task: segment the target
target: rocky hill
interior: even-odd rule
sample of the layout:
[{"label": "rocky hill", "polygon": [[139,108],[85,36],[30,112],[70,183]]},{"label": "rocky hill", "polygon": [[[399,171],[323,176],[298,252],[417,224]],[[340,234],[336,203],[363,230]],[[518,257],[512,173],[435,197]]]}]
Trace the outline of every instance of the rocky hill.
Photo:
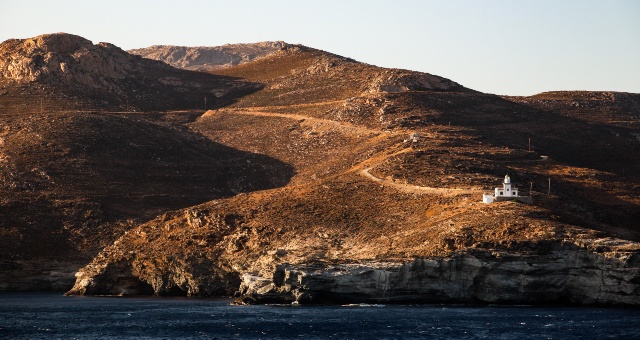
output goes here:
[{"label": "rocky hill", "polygon": [[140,111],[205,108],[204,97],[209,99],[209,107],[231,100],[235,97],[259,89],[258,85],[229,78],[175,69],[163,63],[132,55],[109,43],[94,44],[89,40],[70,34],[58,33],[43,35],[28,39],[11,39],[0,44],[0,101],[3,111],[29,112],[83,110]]},{"label": "rocky hill", "polygon": [[[163,130],[159,135],[186,138],[190,143],[159,139],[149,132],[117,135],[122,144],[110,151],[100,151],[103,121],[88,125],[94,139],[81,157],[103,160],[99,188],[113,188],[102,205],[121,214],[110,224],[95,224],[111,233],[111,237],[98,237],[102,244],[80,232],[71,244],[84,240],[98,248],[108,243],[78,274],[70,294],[134,295],[139,294],[207,296],[236,295],[239,303],[294,302],[302,303],[351,302],[449,302],[613,304],[640,305],[640,231],[636,228],[640,213],[639,128],[634,122],[636,94],[612,94],[623,108],[614,115],[603,114],[602,105],[584,106],[578,113],[561,104],[546,107],[538,102],[544,98],[499,97],[476,92],[439,76],[405,70],[381,68],[303,46],[285,45],[279,51],[240,65],[216,70],[211,76],[254,85],[261,89],[243,94],[227,104],[205,112],[121,115],[94,114],[90,117],[131,120],[126,124],[110,126],[109,131],[125,131],[124,125],[144,131]],[[132,173],[117,168],[148,166],[169,150],[168,145],[187,145],[203,152],[175,161],[206,173],[222,173],[209,184],[180,170],[153,168],[153,187],[184,183],[171,192],[194,198],[181,207],[138,205],[133,209],[156,215],[146,222],[133,221],[120,229],[109,226],[125,222],[125,209],[109,202],[145,197],[143,191],[127,191],[119,181]],[[533,205],[507,201],[484,205],[481,194],[491,192],[507,173],[523,195],[532,195]],[[92,192],[94,183],[83,178],[59,176],[80,184],[77,192]],[[61,138],[35,131],[33,142],[55,155],[55,147],[36,139],[37,134],[52,140]],[[229,190],[215,197],[196,196],[195,191],[213,187]],[[23,239],[30,238],[38,224],[25,218]],[[140,145],[150,147],[151,156],[138,163]],[[41,184],[29,192],[46,194],[54,184]],[[91,209],[78,207],[78,222]],[[627,114],[631,123],[620,124],[618,114]],[[24,182],[37,184],[38,171]],[[73,185],[64,184],[53,191],[62,193]],[[127,145],[129,154],[115,153]],[[113,158],[118,167],[108,167]],[[47,175],[65,172],[48,170]]]},{"label": "rocky hill", "polygon": [[162,45],[156,45],[144,48],[128,50],[129,53],[151,59],[162,61],[177,68],[200,71],[209,71],[233,66],[252,61],[276,52],[289,45],[281,41],[275,42],[262,42],[250,44],[230,44],[212,47],[206,46],[193,47]]},{"label": "rocky hill", "polygon": [[[292,165],[296,172],[287,187],[220,200],[165,215],[139,227],[102,252],[91,264],[81,270],[71,294],[122,294],[199,295],[238,294],[240,303],[291,302],[426,302],[443,301],[509,303],[573,303],[638,304],[640,235],[635,224],[640,215],[637,172],[628,170],[638,167],[636,130],[621,127],[610,121],[588,121],[562,109],[548,110],[472,91],[444,78],[410,71],[383,69],[302,46],[292,46],[262,59],[216,72],[262,84],[264,88],[223,109],[207,112],[189,126],[214,141],[246,150],[254,150]],[[510,202],[485,205],[480,202],[481,194],[498,185],[507,172],[534,201],[533,206]],[[584,141],[599,140],[603,144],[583,152]],[[421,136],[417,142],[407,142],[410,132]],[[552,189],[548,195],[548,179],[552,178]],[[625,174],[618,161],[628,165]],[[529,151],[528,137],[534,140]]]}]

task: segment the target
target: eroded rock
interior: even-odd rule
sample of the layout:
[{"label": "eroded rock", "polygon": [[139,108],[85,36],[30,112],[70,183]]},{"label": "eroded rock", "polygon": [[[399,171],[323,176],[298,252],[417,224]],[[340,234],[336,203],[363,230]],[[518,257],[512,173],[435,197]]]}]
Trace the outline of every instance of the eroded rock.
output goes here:
[{"label": "eroded rock", "polygon": [[455,82],[445,78],[425,73],[394,69],[388,69],[380,73],[369,85],[368,92],[373,93],[385,92],[390,93],[413,91],[448,91],[463,90],[462,86]]},{"label": "eroded rock", "polygon": [[573,247],[567,247],[542,256],[486,253],[462,254],[450,257],[431,259],[417,259],[413,261],[400,263],[372,263],[323,266],[287,265],[277,266],[272,278],[258,277],[247,273],[243,274],[237,303],[420,303],[428,302],[531,304],[549,303],[625,305],[640,305],[640,267],[638,263],[639,254],[610,258]]}]

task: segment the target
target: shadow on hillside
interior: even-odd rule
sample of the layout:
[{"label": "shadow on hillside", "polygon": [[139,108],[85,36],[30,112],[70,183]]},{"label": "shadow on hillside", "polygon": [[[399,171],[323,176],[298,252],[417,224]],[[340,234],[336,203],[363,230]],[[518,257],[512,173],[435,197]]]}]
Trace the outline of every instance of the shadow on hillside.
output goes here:
[{"label": "shadow on hillside", "polygon": [[587,121],[558,112],[542,110],[506,100],[498,96],[478,93],[464,93],[431,93],[425,94],[415,93],[407,94],[408,100],[421,107],[437,110],[440,114],[430,117],[431,122],[442,125],[451,125],[464,127],[473,131],[477,137],[495,146],[527,150],[531,138],[532,151],[573,166],[590,168],[613,173],[638,181],[640,176],[640,144],[634,134],[640,133],[637,129],[628,128]]},{"label": "shadow on hillside", "polygon": [[24,84],[0,81],[0,115],[9,114],[22,114],[76,112],[134,112],[188,110],[202,110],[226,106],[235,103],[238,99],[262,89],[264,85],[236,77],[217,75],[201,72],[176,69],[172,71],[164,70],[153,77],[146,76],[132,77],[116,80],[106,88],[95,88],[76,83],[64,84],[57,81]]},{"label": "shadow on hillside", "polygon": [[[245,192],[275,188],[286,185],[294,174],[294,167],[269,156],[239,150],[216,143],[184,127],[154,123],[137,115],[75,114],[20,115],[12,118],[10,132],[3,136],[8,163],[0,169],[0,230],[4,236],[0,242],[0,252],[21,258],[36,256],[69,256],[83,246],[69,241],[78,240],[84,242],[95,237],[102,237],[113,240],[119,233],[104,226],[129,220],[144,221],[166,212]],[[55,249],[56,253],[42,254],[32,249]],[[50,247],[52,238],[58,246]]]},{"label": "shadow on hillside", "polygon": [[188,110],[217,108],[233,104],[239,99],[262,89],[265,85],[237,77],[213,74],[206,72],[175,69],[169,71],[163,70],[163,72],[152,77],[133,77],[120,80],[116,84],[125,91],[119,94],[101,90],[97,91],[74,88],[75,98],[87,97],[94,104],[94,111],[99,111],[108,106],[109,110],[124,111],[136,111],[140,112],[155,111]]},{"label": "shadow on hillside", "polygon": [[[478,93],[409,93],[396,95],[405,97],[408,107],[419,107],[430,113],[423,118],[422,123],[461,127],[476,140],[485,145],[516,150],[527,153],[530,137],[533,156],[545,155],[560,163],[579,168],[588,168],[603,171],[594,178],[582,179],[595,184],[589,187],[583,186],[579,180],[575,183],[554,179],[551,193],[557,197],[553,200],[542,199],[560,220],[592,229],[610,232],[625,238],[640,239],[640,231],[637,227],[637,221],[640,217],[640,207],[620,197],[634,197],[640,188],[640,144],[636,137],[640,131],[631,127],[622,127],[594,121],[589,121],[584,117],[577,117],[561,110],[543,110],[522,104],[509,101],[498,96]],[[470,164],[470,172],[500,177],[507,173],[528,192],[529,183],[533,183],[533,190],[546,193],[549,175],[543,170],[546,163],[532,163],[531,167],[514,159],[512,163],[506,160],[492,161],[482,155],[482,164]],[[448,143],[452,146],[468,146],[468,140],[452,138]],[[606,191],[607,183],[615,183],[616,187]],[[448,134],[446,127],[440,133]],[[522,172],[516,168],[530,169]],[[540,169],[539,173],[534,169],[534,165]],[[471,159],[479,159],[473,155]]]}]

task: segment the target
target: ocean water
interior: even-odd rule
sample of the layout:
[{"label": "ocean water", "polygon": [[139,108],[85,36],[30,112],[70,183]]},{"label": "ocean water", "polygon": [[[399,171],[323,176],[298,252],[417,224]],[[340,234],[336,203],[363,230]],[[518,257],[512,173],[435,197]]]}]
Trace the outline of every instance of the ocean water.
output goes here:
[{"label": "ocean water", "polygon": [[429,305],[376,305],[312,306],[269,305],[263,306],[231,306],[228,299],[88,297],[69,297],[48,293],[0,293],[0,338],[19,339],[128,339],[184,338],[199,339],[402,339],[413,338],[448,339],[640,339],[640,309],[565,307]]}]

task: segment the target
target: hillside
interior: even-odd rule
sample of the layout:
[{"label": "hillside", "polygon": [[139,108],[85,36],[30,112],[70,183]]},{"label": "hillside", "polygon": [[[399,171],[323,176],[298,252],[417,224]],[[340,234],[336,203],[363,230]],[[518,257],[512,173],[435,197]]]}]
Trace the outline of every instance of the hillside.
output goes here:
[{"label": "hillside", "polygon": [[[432,302],[640,304],[640,180],[638,94],[554,92],[530,97],[503,97],[477,92],[440,76],[406,70],[381,68],[304,46],[285,44],[259,58],[206,73],[181,70],[113,48],[108,55],[102,47],[67,34],[4,42],[2,51],[14,61],[3,65],[1,157],[3,163],[0,214],[3,289],[59,289],[68,287],[77,268],[76,283],[68,294],[238,296],[238,303]],[[507,201],[484,205],[481,194],[491,192],[507,174],[533,204]],[[52,89],[77,109],[89,104],[92,112],[64,112],[62,104],[47,111],[18,94]],[[158,99],[152,106],[135,102],[138,113],[120,112],[108,98],[120,88],[133,103],[136,92]],[[96,68],[91,77],[98,90],[82,80],[84,50],[112,68]],[[204,93],[217,95],[209,110],[174,111],[189,108],[184,98],[203,98]],[[30,72],[15,73],[16,59]],[[63,58],[70,71],[57,71]],[[172,73],[169,85],[160,81]],[[408,136],[420,134],[414,143]]]},{"label": "hillside", "polygon": [[[282,121],[289,115],[294,119],[308,119],[300,126],[317,140],[326,140],[324,146],[336,141],[325,129],[332,124],[347,135],[346,125],[352,129],[351,135],[380,135],[384,130],[389,144],[379,137],[373,142],[383,150],[407,138],[409,133],[417,131],[425,138],[413,146],[414,151],[393,157],[374,170],[380,177],[390,176],[413,184],[442,187],[477,187],[492,188],[503,174],[512,173],[522,185],[532,186],[533,190],[545,192],[551,177],[557,193],[574,199],[569,205],[581,207],[567,215],[583,217],[583,211],[599,211],[603,222],[613,228],[622,227],[637,235],[636,221],[640,214],[637,197],[640,178],[640,144],[637,139],[639,115],[640,95],[616,93],[618,110],[632,122],[620,127],[618,116],[606,113],[601,105],[582,110],[588,114],[576,114],[562,107],[552,110],[512,102],[499,97],[470,91],[452,82],[431,90],[406,83],[399,87],[400,81],[380,74],[407,74],[402,79],[423,77],[430,80],[430,76],[402,70],[388,70],[360,64],[315,50],[309,49],[286,53],[222,71],[226,75],[240,77],[265,84],[265,89],[245,97],[232,106],[233,110],[221,110],[217,113],[205,115],[196,122],[196,126],[218,126],[216,132],[225,131],[220,126],[229,126],[228,130],[234,131],[231,121],[246,122],[258,112],[273,112],[259,117],[266,131],[274,131],[274,127],[265,124],[265,116]],[[272,156],[294,165],[300,178],[308,165],[312,168],[307,178],[332,168],[329,158],[316,163],[312,160],[319,156],[312,153],[308,159],[298,162],[299,154],[288,154],[272,147],[288,142],[272,142],[252,146]],[[281,74],[298,74],[300,69],[313,69],[326,63],[334,63],[336,69],[292,80]],[[345,89],[330,98],[321,90],[326,83],[332,83],[334,89]],[[287,105],[280,100],[290,96],[306,103]],[[394,91],[381,91],[379,79],[388,80],[383,86],[397,86]],[[218,134],[217,140],[228,145],[242,146],[227,138],[221,139],[224,134]],[[261,105],[260,99],[275,104],[264,107],[251,107],[256,100]],[[280,64],[279,73],[256,72],[260,69],[271,69]],[[346,156],[339,156],[344,167],[353,165]],[[326,146],[333,154],[338,152],[336,146]],[[553,161],[540,163],[541,155]],[[347,168],[338,168],[332,174],[336,175]],[[366,146],[362,140],[351,145]],[[431,75],[444,85],[446,80]],[[207,135],[207,127],[198,130]],[[608,184],[600,187],[598,180]],[[310,93],[308,100],[303,93]]]},{"label": "hillside", "polygon": [[[380,68],[302,46],[292,46],[265,58],[215,72],[264,85],[262,90],[243,97],[228,107],[209,111],[188,126],[211,140],[243,150],[264,154],[291,165],[296,172],[286,187],[217,200],[163,216],[140,226],[103,251],[91,264],[81,270],[71,294],[123,294],[198,295],[239,294],[241,303],[266,302],[457,301],[519,303],[601,303],[638,304],[639,233],[636,222],[639,214],[637,166],[637,129],[618,126],[608,121],[593,121],[577,118],[560,109],[548,110],[469,90],[445,78],[409,71]],[[507,173],[527,195],[531,186],[534,205],[505,202],[483,205],[480,195],[498,185]],[[583,151],[585,140],[600,139],[603,145]],[[405,141],[415,131],[422,137],[415,143]],[[547,196],[549,177],[553,186]],[[531,152],[527,139],[533,138]]]},{"label": "hillside", "polygon": [[545,92],[529,97],[513,97],[505,96],[504,98],[508,100],[527,105],[543,110],[548,110],[560,112],[566,115],[570,115],[575,118],[581,118],[588,121],[614,125],[622,127],[632,127],[636,128],[639,123],[640,101],[640,94],[615,92],[577,91],[557,91],[555,92]]},{"label": "hillside", "polygon": [[[163,212],[242,192],[269,188],[285,184],[292,173],[291,167],[275,159],[241,151],[209,141],[191,131],[158,121],[156,117],[141,117],[133,115],[73,114],[45,114],[25,115],[14,117],[0,116],[0,120],[5,128],[1,136],[0,201],[1,220],[0,255],[4,267],[9,266],[13,270],[22,269],[25,261],[46,267],[48,261],[72,261],[78,267],[103,247],[111,243],[133,224],[152,218]],[[12,287],[11,283],[3,280],[4,284]]]}]

